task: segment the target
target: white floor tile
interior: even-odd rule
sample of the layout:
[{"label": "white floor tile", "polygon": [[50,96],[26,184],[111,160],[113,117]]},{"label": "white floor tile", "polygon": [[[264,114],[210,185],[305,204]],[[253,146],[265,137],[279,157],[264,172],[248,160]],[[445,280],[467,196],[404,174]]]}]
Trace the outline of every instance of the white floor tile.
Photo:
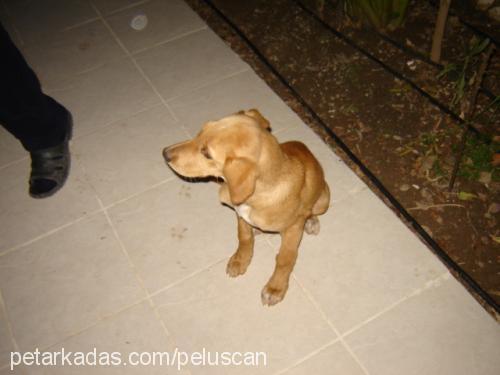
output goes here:
[{"label": "white floor tile", "polygon": [[344,332],[374,315],[412,292],[445,273],[446,269],[415,235],[370,191],[365,190],[332,206],[326,214],[320,217],[321,231],[318,236],[304,236],[295,271],[299,280],[318,302],[328,317],[340,332]]},{"label": "white floor tile", "polygon": [[12,326],[13,333],[21,351],[33,351],[36,347],[45,348],[93,324],[102,318],[112,314],[145,297],[132,270],[103,214],[98,214],[20,249],[0,257],[0,287]]},{"label": "white floor tile", "polygon": [[357,375],[363,375],[365,374],[363,370],[349,352],[344,347],[341,343],[337,343],[319,352],[283,374],[289,375],[320,374],[334,374]]},{"label": "white floor tile", "polygon": [[229,257],[237,249],[237,225],[236,214],[230,209],[221,205],[218,200],[217,188],[214,183],[186,183],[176,179],[111,208],[109,212],[121,238],[149,291],[154,292],[193,273],[225,257]]},{"label": "white floor tile", "polygon": [[144,190],[151,186],[174,176],[163,159],[162,150],[168,145],[184,140],[186,136],[180,125],[174,121],[168,111],[162,104],[136,115],[120,121],[102,130],[79,139],[75,144],[73,156],[83,163],[89,181],[95,189],[105,206]]},{"label": "white floor tile", "polygon": [[82,217],[99,209],[99,205],[94,192],[86,180],[83,170],[76,160],[73,160],[69,178],[64,187],[53,196],[45,199],[34,199],[28,196],[28,184],[30,169],[30,159],[26,158],[0,170],[0,179],[2,183],[0,190],[0,240],[0,253],[4,251],[33,239],[59,227]]},{"label": "white floor tile", "polygon": [[62,30],[97,18],[97,15],[88,2],[79,0],[49,0],[39,1],[17,0],[4,0],[12,17],[13,22],[20,33],[23,41],[27,44],[42,42],[48,39],[57,32]]},{"label": "white floor tile", "polygon": [[[117,35],[131,53],[143,50],[193,31],[207,27],[196,14],[187,4],[180,0],[171,0],[167,1],[159,0],[154,0],[143,3],[112,15],[113,16],[105,17]],[[133,18],[139,15],[147,16],[147,24],[145,28],[141,30],[135,30],[131,25]]]},{"label": "white floor tile", "polygon": [[43,43],[27,45],[24,51],[24,55],[28,62],[39,78],[43,89],[48,90],[57,87],[57,83],[78,74],[97,68],[114,59],[123,57],[125,53],[105,26],[99,19],[76,28],[54,32],[48,40]]},{"label": "white floor tile", "polygon": [[64,105],[72,112],[74,121],[74,137],[85,135],[115,121],[126,118],[138,112],[154,106],[161,101],[133,64],[127,57],[107,63],[97,69],[81,74],[60,82],[47,92]]},{"label": "white floor tile", "polygon": [[[424,245],[308,127],[272,91],[184,2],[152,0],[0,0],[0,18],[39,75],[45,90],[68,107],[74,116],[73,165],[67,185],[53,197],[39,201],[28,197],[29,157],[16,140],[0,127],[0,291],[5,304],[5,314],[0,309],[0,374],[177,374],[177,369],[152,367],[80,368],[18,368],[13,372],[4,366],[13,347],[6,319],[21,350],[66,348],[75,351],[91,351],[94,347],[107,351],[187,351],[257,351],[267,353],[267,365],[258,367],[188,367],[182,374],[366,374],[434,374],[497,374],[500,367],[499,327],[454,279]],[[294,274],[285,300],[272,308],[261,306],[260,294],[273,269],[280,236],[257,236],[254,258],[246,274],[233,280],[225,274],[226,262],[237,247],[237,215],[219,203],[216,184],[188,183],[173,175],[162,160],[162,148],[197,133],[204,123],[253,106],[269,119],[279,141],[304,141],[322,164],[333,196],[329,212],[320,218],[322,230],[318,236],[304,236]],[[141,12],[148,16],[148,24],[142,32],[130,29],[131,18]],[[344,336],[349,350],[339,341],[327,318]],[[152,293],[156,310],[150,306],[140,282]],[[107,208],[112,227],[101,209],[98,197]],[[140,70],[119,44],[132,51]],[[111,28],[101,22],[100,13]]]},{"label": "white floor tile", "polygon": [[25,371],[20,367],[15,367],[12,372],[10,369],[10,367],[8,367],[0,369],[0,375],[27,375]]},{"label": "white floor tile", "polygon": [[91,1],[103,15],[107,15],[130,7],[139,4],[140,4],[145,2],[149,0],[91,0]]},{"label": "white floor tile", "polygon": [[334,339],[335,335],[295,282],[291,281],[287,295],[281,303],[272,307],[263,307],[260,300],[260,292],[274,269],[274,252],[263,243],[259,243],[256,247],[254,257],[246,274],[234,279],[228,277],[225,272],[226,262],[222,262],[198,275],[154,297],[154,301],[167,327],[174,337],[180,348],[187,351],[199,351],[205,348],[212,351],[245,352],[262,352],[266,354],[266,365],[255,367],[247,366],[229,367],[189,368],[193,374],[272,374],[281,369],[290,366],[299,358]]},{"label": "white floor tile", "polygon": [[139,358],[132,354],[131,361],[128,360],[131,353],[150,353],[159,352],[174,353],[174,344],[167,336],[158,318],[148,303],[144,302],[120,313],[113,317],[106,319],[89,329],[63,342],[48,349],[47,351],[56,352],[63,350],[73,352],[93,353],[94,349],[98,356],[102,353],[120,353],[112,359],[116,365],[108,366],[88,366],[26,367],[27,372],[34,375],[51,374],[90,374],[94,375],[107,374],[159,374],[174,373],[183,374],[187,372],[177,372],[177,368],[172,368],[166,365],[133,366]]},{"label": "white floor tile", "polygon": [[203,124],[210,120],[216,120],[241,110],[256,108],[268,119],[274,132],[296,126],[303,126],[299,118],[253,71],[249,70],[217,82],[172,100],[169,104],[178,118],[185,124],[193,136],[197,134]]},{"label": "white floor tile", "polygon": [[158,46],[136,55],[137,61],[165,100],[180,96],[198,88],[217,81],[232,74],[248,69],[247,65],[238,58],[212,31],[207,29],[197,32],[176,40]]},{"label": "white floor tile", "polygon": [[14,344],[12,340],[7,318],[5,314],[4,307],[2,301],[0,301],[0,368],[6,365],[10,364],[10,353],[15,351]]},{"label": "white floor tile", "polygon": [[1,126],[0,127],[0,168],[15,161],[19,160],[23,158],[28,157],[28,153],[24,150],[21,144],[17,139]]},{"label": "white floor tile", "polygon": [[492,375],[497,374],[500,367],[500,330],[497,323],[492,319],[456,280],[451,278],[436,287],[431,288],[419,295],[406,301],[394,309],[347,337],[347,342],[372,375],[412,374],[444,374],[467,375],[471,374]]}]

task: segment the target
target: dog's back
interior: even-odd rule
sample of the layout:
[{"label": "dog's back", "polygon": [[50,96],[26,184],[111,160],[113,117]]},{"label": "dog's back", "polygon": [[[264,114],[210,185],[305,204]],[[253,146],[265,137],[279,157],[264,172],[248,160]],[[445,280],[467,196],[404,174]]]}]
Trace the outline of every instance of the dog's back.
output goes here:
[{"label": "dog's back", "polygon": [[322,167],[316,158],[311,152],[306,145],[298,141],[292,141],[280,144],[282,151],[291,159],[297,160],[304,167],[304,178],[301,195],[301,199],[305,207],[312,208],[318,200],[325,188],[326,184]]}]

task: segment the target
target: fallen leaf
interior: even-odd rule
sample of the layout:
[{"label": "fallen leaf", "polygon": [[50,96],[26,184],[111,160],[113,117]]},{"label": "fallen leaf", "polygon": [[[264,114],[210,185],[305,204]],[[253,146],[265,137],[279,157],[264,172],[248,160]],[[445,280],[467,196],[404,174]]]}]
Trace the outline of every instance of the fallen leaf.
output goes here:
[{"label": "fallen leaf", "polygon": [[495,202],[491,204],[488,209],[488,213],[496,214],[496,213],[500,212],[500,204]]},{"label": "fallen leaf", "polygon": [[495,153],[492,158],[492,165],[495,167],[500,166],[500,153]]},{"label": "fallen leaf", "polygon": [[490,235],[490,236],[494,242],[499,243],[500,245],[500,236],[496,236]]},{"label": "fallen leaf", "polygon": [[458,193],[458,199],[463,201],[467,201],[472,200],[478,198],[475,194],[462,191]]},{"label": "fallen leaf", "polygon": [[435,155],[428,155],[423,158],[421,166],[421,170],[425,172],[426,171],[430,171],[437,159],[437,156]]},{"label": "fallen leaf", "polygon": [[480,172],[480,176],[478,180],[478,181],[486,185],[489,185],[491,182],[492,175],[491,172],[486,172],[482,171],[484,172]]},{"label": "fallen leaf", "polygon": [[410,188],[411,187],[407,184],[402,184],[399,189],[404,192],[409,190]]}]

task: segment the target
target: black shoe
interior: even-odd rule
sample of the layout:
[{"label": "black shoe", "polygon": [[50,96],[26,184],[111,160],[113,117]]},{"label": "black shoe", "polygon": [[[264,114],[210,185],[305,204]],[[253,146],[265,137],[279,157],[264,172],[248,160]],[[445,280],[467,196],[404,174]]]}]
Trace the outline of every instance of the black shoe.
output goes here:
[{"label": "black shoe", "polygon": [[44,149],[30,152],[32,162],[31,165],[31,173],[29,183],[29,193],[32,198],[45,198],[51,196],[57,192],[65,183],[69,174],[70,166],[70,162],[69,141],[71,137],[72,129],[72,121],[71,114],[67,111],[66,135],[63,141],[59,145]]}]

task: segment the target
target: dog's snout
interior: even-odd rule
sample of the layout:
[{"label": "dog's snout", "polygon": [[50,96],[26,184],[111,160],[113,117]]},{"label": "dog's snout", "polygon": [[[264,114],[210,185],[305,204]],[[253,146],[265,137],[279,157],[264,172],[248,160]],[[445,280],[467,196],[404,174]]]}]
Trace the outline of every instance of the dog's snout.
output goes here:
[{"label": "dog's snout", "polygon": [[169,147],[163,149],[163,156],[166,162],[168,163],[172,161],[172,157],[171,153],[169,149]]}]

